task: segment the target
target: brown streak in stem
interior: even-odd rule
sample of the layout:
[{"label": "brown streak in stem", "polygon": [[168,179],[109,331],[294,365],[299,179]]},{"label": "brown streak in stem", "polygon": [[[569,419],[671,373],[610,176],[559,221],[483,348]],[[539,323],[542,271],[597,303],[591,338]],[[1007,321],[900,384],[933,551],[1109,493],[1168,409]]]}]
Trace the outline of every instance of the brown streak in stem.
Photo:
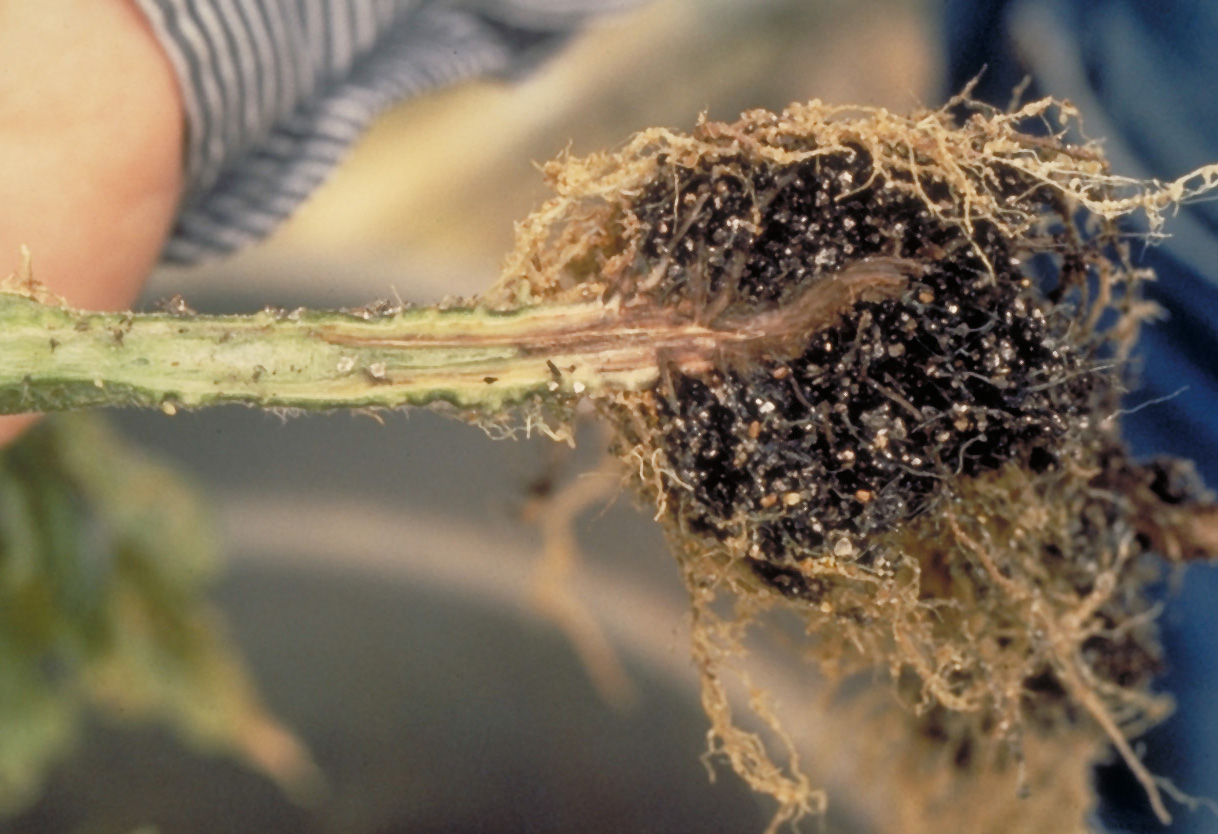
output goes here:
[{"label": "brown streak in stem", "polygon": [[758,312],[731,311],[720,314],[708,325],[699,324],[668,309],[641,306],[619,309],[599,304],[586,304],[564,310],[550,319],[538,318],[522,339],[519,327],[500,333],[490,327],[474,332],[457,333],[448,338],[401,336],[366,337],[320,331],[322,338],[332,343],[364,347],[415,349],[445,347],[513,347],[523,356],[580,356],[594,368],[612,373],[664,363],[687,373],[703,373],[726,361],[736,365],[739,358],[796,356],[818,334],[838,324],[858,303],[879,301],[899,296],[924,267],[912,259],[876,258],[856,262],[839,271],[813,280],[803,291],[783,305]]},{"label": "brown streak in stem", "polygon": [[899,296],[908,286],[910,280],[922,273],[922,264],[908,259],[894,258],[873,258],[855,262],[834,273],[817,279],[791,301],[774,309],[756,313],[724,314],[715,323],[715,329],[733,333],[736,350],[746,349],[751,352],[790,356],[801,353],[814,336],[838,324],[860,302],[876,302]]}]

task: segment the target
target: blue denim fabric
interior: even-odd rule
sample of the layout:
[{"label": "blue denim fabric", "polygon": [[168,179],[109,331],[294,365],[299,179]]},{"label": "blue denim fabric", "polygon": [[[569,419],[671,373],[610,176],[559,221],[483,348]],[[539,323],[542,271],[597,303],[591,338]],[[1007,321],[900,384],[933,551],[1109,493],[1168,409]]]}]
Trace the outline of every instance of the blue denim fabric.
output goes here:
[{"label": "blue denim fabric", "polygon": [[[980,75],[974,96],[1004,107],[1010,103],[1013,88],[1028,76],[1033,82],[1025,97],[1048,95],[1069,99],[1082,109],[1085,130],[1093,138],[1103,138],[1116,173],[1170,180],[1206,163],[1218,162],[1218,1],[1204,0],[946,0],[943,10],[950,94]],[[1125,435],[1137,455],[1168,454],[1193,459],[1210,488],[1218,487],[1218,200],[1190,204],[1168,222],[1169,240],[1136,250],[1138,262],[1155,270],[1159,278],[1147,294],[1167,311],[1168,319],[1144,330],[1139,350],[1141,386],[1127,397],[1126,409],[1147,405],[1122,417]],[[1218,798],[1218,567],[1190,566],[1180,583],[1163,588],[1167,609],[1163,622],[1169,669],[1162,683],[1178,700],[1177,715],[1144,738],[1147,764],[1191,793]],[[1164,830],[1149,812],[1140,790],[1122,765],[1100,768],[1101,822],[1113,832],[1170,831],[1176,834],[1218,831],[1218,815],[1176,807],[1175,824]]]}]

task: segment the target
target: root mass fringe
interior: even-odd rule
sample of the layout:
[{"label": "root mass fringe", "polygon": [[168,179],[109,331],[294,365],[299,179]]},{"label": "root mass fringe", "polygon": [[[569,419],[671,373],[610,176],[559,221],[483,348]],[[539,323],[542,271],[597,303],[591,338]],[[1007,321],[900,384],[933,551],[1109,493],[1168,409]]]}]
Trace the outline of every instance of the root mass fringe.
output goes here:
[{"label": "root mass fringe", "polygon": [[[1164,185],[1112,176],[1098,147],[1068,141],[1079,117],[1068,104],[1044,99],[1007,114],[959,98],[943,110],[900,116],[878,109],[831,107],[815,101],[775,113],[753,110],[731,125],[702,120],[691,134],[646,130],[616,152],[558,160],[545,169],[557,195],[519,226],[516,251],[484,303],[500,310],[545,303],[598,302],[632,316],[658,309],[693,327],[766,337],[716,340],[702,365],[662,353],[658,386],[599,398],[634,487],[657,508],[691,591],[694,654],[711,723],[709,752],[779,804],[771,830],[824,810],[825,796],[805,773],[781,717],[801,704],[775,706],[749,683],[745,645],[779,618],[795,617],[804,632],[805,658],[834,682],[885,672],[891,685],[845,701],[861,801],[878,806],[893,831],[1072,831],[1085,829],[1093,801],[1088,769],[1111,748],[1126,761],[1161,820],[1170,819],[1159,781],[1140,761],[1130,741],[1170,713],[1171,700],[1153,689],[1162,660],[1149,587],[1169,564],[1212,555],[1214,504],[1186,465],[1173,461],[1134,462],[1118,436],[1119,396],[1134,383],[1129,354],[1140,324],[1155,312],[1138,291],[1150,276],[1132,265],[1120,223],[1137,214],[1145,234],[1160,234],[1164,213],[1214,187],[1218,167]],[[731,680],[745,687],[762,734],[745,729],[730,709]]]}]

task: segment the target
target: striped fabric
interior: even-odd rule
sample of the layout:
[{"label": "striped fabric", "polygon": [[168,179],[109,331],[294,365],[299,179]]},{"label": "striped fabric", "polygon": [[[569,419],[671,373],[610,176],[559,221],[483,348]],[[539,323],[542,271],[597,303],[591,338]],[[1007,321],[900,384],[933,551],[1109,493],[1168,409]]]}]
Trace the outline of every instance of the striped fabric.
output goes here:
[{"label": "striped fabric", "polygon": [[135,0],[169,55],[184,95],[188,128],[187,189],[175,228],[162,256],[167,263],[189,263],[233,251],[264,237],[315,189],[377,114],[389,104],[466,78],[519,73],[555,48],[589,16],[633,4],[633,0],[482,0],[478,2],[444,2],[440,0]]}]

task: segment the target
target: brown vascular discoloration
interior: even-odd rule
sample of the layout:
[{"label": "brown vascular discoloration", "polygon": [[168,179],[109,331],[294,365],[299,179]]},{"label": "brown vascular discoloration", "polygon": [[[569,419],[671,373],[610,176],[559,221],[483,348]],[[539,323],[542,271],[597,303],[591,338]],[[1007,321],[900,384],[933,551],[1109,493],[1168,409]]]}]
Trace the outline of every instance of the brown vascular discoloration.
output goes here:
[{"label": "brown vascular discoloration", "polygon": [[908,286],[911,279],[923,275],[924,265],[911,259],[878,257],[860,260],[815,281],[787,304],[759,313],[724,313],[713,324],[714,330],[731,336],[723,341],[736,349],[779,356],[797,355],[817,333],[836,326],[858,303],[881,301],[901,295]]},{"label": "brown vascular discoloration", "polygon": [[510,317],[504,317],[505,327],[497,328],[493,319],[443,338],[403,334],[358,336],[321,331],[322,338],[335,344],[392,349],[514,347],[517,356],[582,356],[590,366],[617,372],[664,364],[687,373],[703,373],[722,363],[737,365],[750,358],[797,356],[817,333],[837,325],[858,303],[879,301],[899,296],[924,267],[916,261],[897,258],[865,259],[813,281],[786,304],[762,311],[729,310],[704,324],[666,309],[640,306],[621,309],[599,304],[564,310],[562,315],[540,317],[526,329],[510,325]]}]

